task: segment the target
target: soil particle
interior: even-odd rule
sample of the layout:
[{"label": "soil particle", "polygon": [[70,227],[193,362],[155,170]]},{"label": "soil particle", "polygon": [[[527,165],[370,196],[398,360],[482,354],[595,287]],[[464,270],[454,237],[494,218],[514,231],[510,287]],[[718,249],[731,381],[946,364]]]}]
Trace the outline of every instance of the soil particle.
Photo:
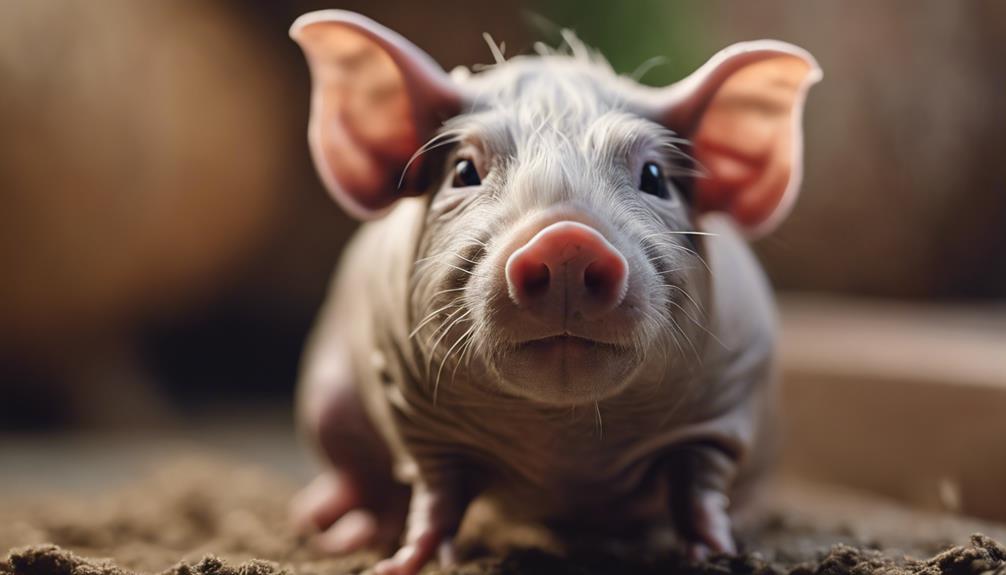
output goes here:
[{"label": "soil particle", "polygon": [[[818,561],[786,568],[768,563],[752,553],[734,557],[718,557],[706,562],[695,563],[673,558],[650,562],[627,562],[623,559],[595,557],[562,557],[537,550],[513,551],[503,558],[477,561],[450,571],[428,569],[429,573],[455,573],[459,575],[609,575],[625,573],[644,575],[670,574],[695,575],[1006,575],[1006,548],[983,535],[974,535],[968,545],[954,547],[926,561],[903,560],[887,557],[880,551],[858,549],[845,545],[836,545]],[[136,573],[117,566],[109,559],[87,559],[54,545],[38,545],[12,551],[0,568],[1,575],[132,575]],[[161,575],[293,575],[317,572],[311,567],[282,566],[276,562],[254,559],[241,562],[229,562],[209,554],[195,563],[181,562],[163,571]]]},{"label": "soil particle", "polygon": [[[287,526],[284,511],[293,487],[261,470],[216,462],[196,461],[168,465],[152,476],[129,487],[99,497],[41,498],[35,501],[0,501],[0,550],[11,549],[0,557],[0,575],[333,575],[362,573],[379,557],[371,552],[336,558],[322,556]],[[471,575],[671,575],[1006,575],[1006,548],[989,537],[976,534],[964,545],[946,547],[944,539],[856,537],[848,526],[822,528],[794,518],[799,514],[785,512],[742,538],[745,551],[737,557],[715,557],[705,562],[690,562],[675,555],[647,556],[637,553],[597,551],[601,547],[571,548],[564,553],[528,540],[520,547],[482,555],[452,570],[428,567],[423,574],[448,573]],[[920,521],[896,521],[902,534],[912,534]],[[952,536],[958,543],[968,538]]]}]

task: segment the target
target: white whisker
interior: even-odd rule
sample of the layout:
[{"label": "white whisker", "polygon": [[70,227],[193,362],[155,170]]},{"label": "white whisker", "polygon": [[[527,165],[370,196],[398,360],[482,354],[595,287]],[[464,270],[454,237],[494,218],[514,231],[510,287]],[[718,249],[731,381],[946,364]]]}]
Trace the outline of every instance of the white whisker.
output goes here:
[{"label": "white whisker", "polygon": [[447,334],[460,322],[464,320],[471,313],[470,309],[449,323],[439,336],[430,349],[426,367],[427,378],[431,375],[432,363],[436,351]]},{"label": "white whisker", "polygon": [[703,265],[712,277],[713,273],[711,268],[703,257],[695,251],[687,247],[671,243],[673,244],[667,244],[667,246],[673,249],[677,249],[682,250],[696,257]]},{"label": "white whisker", "polygon": [[[444,132],[435,136],[421,147],[410,157],[400,175],[396,189],[401,189],[405,177],[414,161],[427,152],[440,147],[458,142],[460,139],[460,135],[450,132]],[[447,138],[447,139],[437,142],[441,138]]]},{"label": "white whisker", "polygon": [[439,366],[435,381],[433,392],[433,403],[436,404],[441,376],[445,365],[455,348],[471,334],[475,328],[473,324],[455,341],[447,351]]},{"label": "white whisker", "polygon": [[426,343],[429,344],[431,340],[439,334],[452,320],[458,312],[462,311],[465,308],[462,306],[458,306],[458,308],[451,312],[440,326],[438,326],[430,336]]},{"label": "white whisker", "polygon": [[[465,356],[472,347],[475,340],[473,331],[475,327],[473,324],[472,330],[468,330],[473,333],[468,338],[467,342],[461,348],[458,355],[458,359],[452,372],[451,378],[452,386],[455,380],[457,371],[461,365],[465,358]],[[470,355],[469,357],[469,366],[470,364]]]},{"label": "white whisker", "polygon": [[460,291],[467,289],[467,286],[460,286],[462,287],[443,289],[444,290],[439,290],[430,295],[433,297],[447,293],[455,292]]},{"label": "white whisker", "polygon": [[718,336],[716,335],[701,323],[689,315],[685,309],[677,303],[673,301],[669,301],[669,303],[679,309],[686,318],[710,336],[722,347],[726,350],[731,351],[731,348],[722,342]]},{"label": "white whisker", "polygon": [[431,321],[440,313],[456,305],[458,305],[456,299],[446,305],[430,313],[412,330],[408,336],[408,339],[412,339],[425,325]]},{"label": "white whisker", "polygon": [[465,273],[469,275],[473,275],[473,271],[467,270],[461,267],[445,262],[439,262],[449,267],[461,272]]},{"label": "white whisker", "polygon": [[686,290],[677,285],[671,284],[665,284],[661,287],[666,287],[674,289],[678,291],[684,295],[701,314],[702,316],[706,316],[705,310]]}]

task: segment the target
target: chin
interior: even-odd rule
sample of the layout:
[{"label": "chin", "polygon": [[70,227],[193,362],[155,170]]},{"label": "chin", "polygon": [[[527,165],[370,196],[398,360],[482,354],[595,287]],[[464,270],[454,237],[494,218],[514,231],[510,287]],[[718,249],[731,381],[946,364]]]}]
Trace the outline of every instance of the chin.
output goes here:
[{"label": "chin", "polygon": [[506,391],[544,404],[568,406],[596,402],[615,395],[624,388],[640,366],[637,354],[628,348],[572,336],[556,336],[519,343],[501,358],[495,370],[500,376],[502,386]]}]

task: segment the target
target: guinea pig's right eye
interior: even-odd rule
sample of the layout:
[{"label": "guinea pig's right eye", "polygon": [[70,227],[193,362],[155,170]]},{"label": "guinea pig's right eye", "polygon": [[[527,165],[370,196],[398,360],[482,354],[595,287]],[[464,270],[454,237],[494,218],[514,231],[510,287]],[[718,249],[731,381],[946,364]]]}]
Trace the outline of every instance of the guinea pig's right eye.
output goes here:
[{"label": "guinea pig's right eye", "polygon": [[452,186],[456,188],[463,187],[477,186],[481,184],[481,178],[473,161],[466,159],[460,159],[455,163],[454,170],[454,174]]}]

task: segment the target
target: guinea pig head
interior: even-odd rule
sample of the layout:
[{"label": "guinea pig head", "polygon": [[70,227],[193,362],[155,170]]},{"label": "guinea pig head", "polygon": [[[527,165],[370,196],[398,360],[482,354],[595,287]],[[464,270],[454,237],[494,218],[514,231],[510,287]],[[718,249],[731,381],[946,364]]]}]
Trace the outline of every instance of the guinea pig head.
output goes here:
[{"label": "guinea pig head", "polygon": [[410,338],[423,359],[431,393],[461,382],[552,405],[579,405],[613,396],[644,374],[688,370],[699,362],[708,332],[710,271],[702,215],[725,212],[748,235],[764,234],[788,212],[799,187],[801,156],[801,109],[807,88],[821,76],[813,58],[797,47],[769,41],[738,44],[718,54],[693,75],[665,88],[647,88],[614,73],[605,61],[571,37],[567,50],[501,61],[479,73],[445,73],[428,56],[396,34],[360,16],[337,10],[303,16],[291,32],[306,51],[315,83],[309,136],[317,168],[330,191],[350,213],[371,218],[403,195],[426,194],[426,210],[410,284]]}]

